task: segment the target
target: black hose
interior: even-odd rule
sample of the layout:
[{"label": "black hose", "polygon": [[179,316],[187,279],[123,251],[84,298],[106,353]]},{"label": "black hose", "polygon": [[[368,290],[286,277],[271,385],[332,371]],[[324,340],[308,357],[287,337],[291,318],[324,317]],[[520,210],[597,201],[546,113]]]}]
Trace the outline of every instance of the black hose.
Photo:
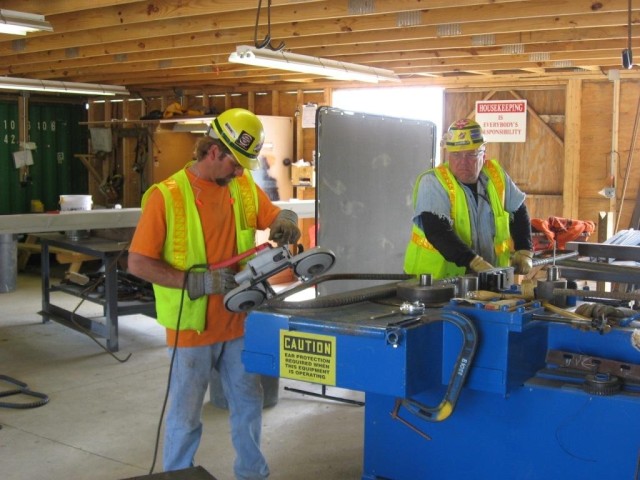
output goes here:
[{"label": "black hose", "polygon": [[26,395],[32,397],[39,398],[40,400],[32,402],[27,403],[11,402],[6,402],[0,401],[0,407],[4,408],[21,409],[25,409],[36,408],[44,405],[49,402],[49,397],[45,394],[39,392],[35,392],[28,389],[23,389],[18,391],[11,393],[15,395],[19,394]]},{"label": "black hose", "polygon": [[0,380],[14,385],[18,387],[17,389],[7,390],[0,393],[0,397],[5,397],[15,395],[24,395],[40,399],[38,401],[26,403],[27,402],[8,402],[0,401],[0,407],[4,408],[23,409],[36,408],[44,405],[49,402],[49,397],[43,393],[33,391],[27,388],[27,384],[9,376],[5,375],[0,375]]}]

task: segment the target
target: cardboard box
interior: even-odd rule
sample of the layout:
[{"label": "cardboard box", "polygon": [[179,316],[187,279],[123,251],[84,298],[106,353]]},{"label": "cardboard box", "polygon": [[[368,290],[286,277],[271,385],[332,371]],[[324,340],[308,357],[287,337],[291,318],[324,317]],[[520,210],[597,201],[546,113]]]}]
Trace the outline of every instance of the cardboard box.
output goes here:
[{"label": "cardboard box", "polygon": [[315,188],[310,186],[299,186],[295,189],[296,193],[296,198],[299,200],[315,200]]},{"label": "cardboard box", "polygon": [[311,185],[313,177],[313,166],[297,166],[293,165],[291,171],[292,181],[292,185]]}]

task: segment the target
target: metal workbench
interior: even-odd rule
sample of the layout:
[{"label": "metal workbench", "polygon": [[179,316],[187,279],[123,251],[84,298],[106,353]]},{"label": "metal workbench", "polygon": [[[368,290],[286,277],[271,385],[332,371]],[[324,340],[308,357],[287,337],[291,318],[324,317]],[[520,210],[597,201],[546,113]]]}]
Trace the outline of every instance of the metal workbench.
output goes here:
[{"label": "metal workbench", "polygon": [[[140,314],[155,317],[155,302],[135,300],[118,301],[118,281],[117,260],[127,248],[128,242],[116,242],[96,237],[75,241],[71,240],[62,234],[38,234],[42,247],[42,310],[38,313],[43,316],[43,322],[54,320],[66,326],[81,331],[86,330],[99,337],[106,339],[106,347],[113,352],[118,351],[118,316]],[[87,291],[82,286],[69,284],[52,285],[50,279],[50,270],[49,249],[52,246],[81,253],[95,257],[101,261],[104,274],[104,292]],[[92,318],[84,316],[53,304],[51,300],[51,293],[57,291],[63,292],[102,306],[102,315]]]},{"label": "metal workbench", "polygon": [[[18,234],[41,233],[100,229],[104,230],[136,227],[141,213],[141,208],[125,208],[121,209],[103,209],[68,211],[64,212],[34,213],[10,215],[0,215],[0,294],[12,291],[16,288],[17,270],[17,254]],[[315,200],[291,200],[272,202],[279,207],[294,210],[300,219],[315,217]]]},{"label": "metal workbench", "polygon": [[635,289],[640,283],[640,246],[629,244],[596,243],[580,242],[568,242],[567,249],[577,251],[580,257],[589,257],[588,261],[576,259],[568,259],[558,261],[562,277],[571,280],[586,280],[623,283],[628,285],[631,290]]}]

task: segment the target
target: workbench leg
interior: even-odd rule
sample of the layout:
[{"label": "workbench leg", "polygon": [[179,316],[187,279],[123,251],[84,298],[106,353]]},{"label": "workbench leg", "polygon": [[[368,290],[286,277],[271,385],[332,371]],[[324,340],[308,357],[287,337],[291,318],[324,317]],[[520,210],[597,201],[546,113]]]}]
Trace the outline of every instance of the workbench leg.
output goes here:
[{"label": "workbench leg", "polygon": [[[23,271],[26,267],[30,258],[31,254],[30,250],[19,250],[18,257],[18,271]],[[33,235],[28,235],[23,243],[26,245],[33,245],[37,244],[37,237]]]},{"label": "workbench leg", "polygon": [[13,234],[0,234],[0,293],[5,293],[13,291],[17,288],[17,235]]},{"label": "workbench leg", "polygon": [[108,257],[103,260],[105,272],[105,302],[104,313],[106,322],[107,338],[107,347],[109,351],[114,352],[118,351],[118,302],[117,279],[117,257]]},{"label": "workbench leg", "polygon": [[[48,242],[42,242],[41,249],[41,256],[42,300],[42,312],[44,313],[49,311],[50,301],[50,270],[49,247]],[[50,321],[49,317],[45,313],[42,316],[42,322],[46,323]]]}]

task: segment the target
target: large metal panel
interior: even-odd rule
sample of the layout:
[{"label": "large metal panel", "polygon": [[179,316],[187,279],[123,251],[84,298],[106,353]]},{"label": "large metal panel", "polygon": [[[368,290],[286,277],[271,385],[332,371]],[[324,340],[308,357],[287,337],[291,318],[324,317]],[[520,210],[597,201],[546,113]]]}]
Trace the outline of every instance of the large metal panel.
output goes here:
[{"label": "large metal panel", "polygon": [[[435,155],[436,126],[433,122],[380,116],[323,107],[317,111],[317,140],[316,185],[318,202],[317,217],[317,244],[335,251],[337,259],[331,273],[403,273],[404,250],[410,238],[413,213],[412,198],[413,185],[419,173],[433,166]],[[320,293],[371,286],[359,281],[351,280],[343,282],[319,285]]]}]

